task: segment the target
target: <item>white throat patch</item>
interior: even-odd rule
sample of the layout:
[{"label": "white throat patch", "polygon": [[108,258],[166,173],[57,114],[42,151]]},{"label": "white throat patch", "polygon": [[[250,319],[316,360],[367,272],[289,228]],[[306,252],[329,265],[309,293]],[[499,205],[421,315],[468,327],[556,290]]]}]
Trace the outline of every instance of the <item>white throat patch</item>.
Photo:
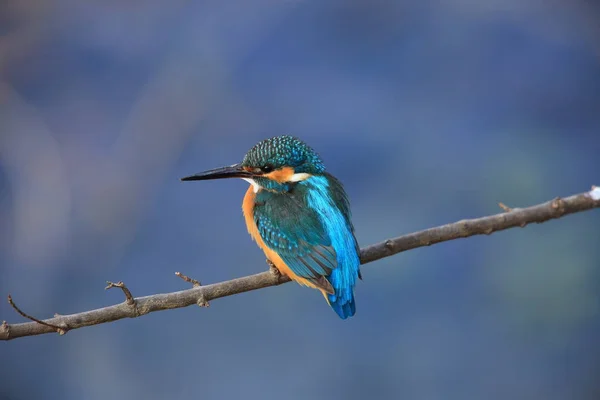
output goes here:
[{"label": "white throat patch", "polygon": [[255,193],[259,193],[257,192],[263,188],[257,183],[257,182],[250,178],[241,178],[251,184],[253,187],[254,194]]}]

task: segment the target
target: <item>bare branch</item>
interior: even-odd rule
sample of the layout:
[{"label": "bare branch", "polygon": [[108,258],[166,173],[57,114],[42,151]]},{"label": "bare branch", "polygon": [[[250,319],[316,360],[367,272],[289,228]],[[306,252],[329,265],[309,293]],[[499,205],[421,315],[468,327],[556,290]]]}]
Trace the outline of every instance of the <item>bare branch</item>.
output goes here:
[{"label": "bare branch", "polygon": [[[41,321],[20,312],[24,317],[31,319],[36,322],[13,324],[3,323],[0,327],[0,340],[5,340],[54,332],[57,328],[70,330],[114,321],[126,318],[134,318],[152,312],[185,307],[196,304],[203,305],[214,299],[286,283],[291,280],[286,276],[267,271],[262,273],[204,286],[196,286],[191,278],[178,274],[183,279],[193,284],[193,288],[176,292],[153,295],[131,299],[135,307],[127,302],[102,308],[69,315],[58,315],[53,318]],[[600,188],[593,186],[591,191],[564,198],[559,198],[531,207],[509,209],[502,213],[480,218],[464,220],[408,234],[381,242],[361,249],[361,265],[405,251],[442,242],[477,235],[488,234],[515,227],[523,227],[531,223],[540,223],[574,213],[600,207]]]},{"label": "bare branch", "polygon": [[600,188],[593,187],[591,191],[561,199],[556,199],[537,205],[525,208],[515,208],[510,211],[480,218],[464,220],[420,231],[395,238],[361,249],[361,263],[364,264],[405,251],[442,242],[471,236],[484,234],[488,235],[494,232],[516,227],[524,227],[531,223],[540,223],[574,213],[600,207]]}]

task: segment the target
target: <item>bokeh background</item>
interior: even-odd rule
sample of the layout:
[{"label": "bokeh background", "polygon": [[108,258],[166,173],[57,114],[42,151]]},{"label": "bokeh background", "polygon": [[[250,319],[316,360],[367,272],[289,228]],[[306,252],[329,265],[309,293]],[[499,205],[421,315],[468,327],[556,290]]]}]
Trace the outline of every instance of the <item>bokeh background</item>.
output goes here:
[{"label": "bokeh background", "polygon": [[[362,245],[460,219],[497,213],[499,200],[511,206],[525,206],[584,191],[600,180],[600,8],[590,1],[476,0],[408,1],[157,1],[6,0],[0,3],[0,295],[11,293],[20,307],[39,318],[76,312],[122,302],[121,291],[104,291],[105,280],[124,280],[136,296],[187,288],[173,273],[180,270],[208,284],[265,270],[264,256],[248,238],[239,206],[247,184],[241,181],[182,183],[177,178],[206,169],[238,162],[256,141],[283,133],[297,135],[318,150],[330,170],[344,182],[351,199],[358,240]],[[357,291],[357,316],[341,322],[316,292],[290,284],[217,300],[207,309],[191,307],[69,332],[66,336],[48,335],[0,343],[0,399],[173,399],[206,398],[284,399],[600,399],[600,212],[594,210],[543,224],[411,251],[365,266]],[[0,320],[23,322],[4,300],[0,302]]]}]

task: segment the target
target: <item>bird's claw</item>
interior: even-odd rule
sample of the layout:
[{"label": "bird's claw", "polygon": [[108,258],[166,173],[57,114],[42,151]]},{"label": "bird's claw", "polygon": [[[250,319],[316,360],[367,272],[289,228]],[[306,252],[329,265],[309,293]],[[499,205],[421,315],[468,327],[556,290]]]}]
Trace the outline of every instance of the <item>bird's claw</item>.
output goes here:
[{"label": "bird's claw", "polygon": [[271,260],[267,259],[266,261],[269,268],[270,273],[278,277],[281,275],[280,271],[277,269],[275,265]]}]

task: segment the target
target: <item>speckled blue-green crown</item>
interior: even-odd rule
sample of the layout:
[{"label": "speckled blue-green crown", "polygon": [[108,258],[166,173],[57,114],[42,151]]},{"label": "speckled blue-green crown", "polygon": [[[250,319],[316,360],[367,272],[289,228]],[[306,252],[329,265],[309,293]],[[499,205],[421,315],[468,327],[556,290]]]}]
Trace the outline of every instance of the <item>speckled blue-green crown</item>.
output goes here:
[{"label": "speckled blue-green crown", "polygon": [[292,136],[284,135],[264,140],[256,144],[246,155],[242,163],[245,166],[258,167],[271,166],[276,169],[286,166],[294,167],[295,172],[316,173],[324,172],[325,168],[321,160],[316,152],[302,141]]}]

